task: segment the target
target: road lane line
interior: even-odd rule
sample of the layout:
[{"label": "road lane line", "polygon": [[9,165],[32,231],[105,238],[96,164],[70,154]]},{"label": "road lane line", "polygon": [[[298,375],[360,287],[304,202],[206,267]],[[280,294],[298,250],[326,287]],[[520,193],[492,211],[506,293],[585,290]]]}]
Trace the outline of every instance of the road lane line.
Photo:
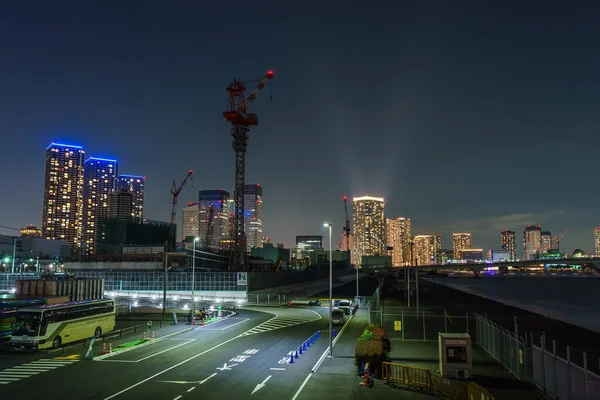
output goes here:
[{"label": "road lane line", "polygon": [[271,370],[275,370],[280,371],[287,370],[284,368],[270,368]]},{"label": "road lane line", "polygon": [[225,341],[191,357],[176,364],[145,379],[118,392],[102,400],[109,400],[118,396],[130,390],[171,370],[180,366],[201,356],[209,352],[235,340],[239,338],[239,336],[236,336]]},{"label": "road lane line", "polygon": [[219,330],[225,330],[242,323],[250,320],[251,319],[247,319],[243,320],[239,322],[233,324]]},{"label": "road lane line", "polygon": [[167,349],[163,350],[159,352],[155,353],[143,358],[136,361],[134,362],[140,362],[153,357],[161,354],[174,349],[190,343],[196,340],[197,339],[192,339],[188,341],[177,345]]},{"label": "road lane line", "polygon": [[183,396],[181,395],[178,396],[172,400],[178,400]]},{"label": "road lane line", "polygon": [[194,390],[196,388],[194,387],[191,388],[187,390],[188,393]]},{"label": "road lane line", "polygon": [[292,399],[292,400],[296,400],[299,395],[309,380],[313,375],[312,371],[306,378]]},{"label": "road lane line", "polygon": [[203,384],[210,379],[216,375],[218,374],[216,373],[214,373],[207,378],[202,381],[198,382],[201,384]]}]

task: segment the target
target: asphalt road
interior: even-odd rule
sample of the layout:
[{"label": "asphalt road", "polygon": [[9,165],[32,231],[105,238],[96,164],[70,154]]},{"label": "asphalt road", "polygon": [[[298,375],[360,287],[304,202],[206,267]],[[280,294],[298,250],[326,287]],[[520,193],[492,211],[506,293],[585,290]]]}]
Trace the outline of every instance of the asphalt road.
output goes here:
[{"label": "asphalt road", "polygon": [[50,399],[176,399],[213,397],[244,398],[257,397],[263,399],[291,399],[327,348],[327,333],[323,333],[320,338],[291,363],[289,353],[294,352],[317,331],[328,327],[327,308],[248,307],[234,317],[163,340],[158,340],[150,345],[100,360],[78,360],[50,357],[0,371],[0,398],[21,399],[39,398]]}]

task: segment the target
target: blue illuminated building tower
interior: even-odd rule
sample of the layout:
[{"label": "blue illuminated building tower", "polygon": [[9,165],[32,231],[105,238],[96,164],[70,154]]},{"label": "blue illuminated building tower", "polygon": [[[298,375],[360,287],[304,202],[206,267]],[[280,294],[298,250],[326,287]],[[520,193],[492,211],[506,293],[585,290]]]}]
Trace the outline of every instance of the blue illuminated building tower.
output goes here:
[{"label": "blue illuminated building tower", "polygon": [[199,214],[198,218],[199,222],[198,236],[199,236],[201,245],[210,249],[215,250],[221,249],[228,241],[230,233],[229,226],[229,203],[230,193],[222,189],[217,190],[199,190]]},{"label": "blue illuminated building tower", "polygon": [[247,251],[251,251],[252,247],[262,247],[262,243],[263,227],[262,223],[263,213],[263,188],[258,184],[249,184],[244,186],[244,228],[246,240]]},{"label": "blue illuminated building tower", "polygon": [[145,177],[143,176],[121,174],[118,176],[117,183],[117,188],[120,190],[126,190],[133,194],[132,217],[134,222],[141,223],[143,222],[144,194]]},{"label": "blue illuminated building tower", "polygon": [[83,240],[81,253],[85,255],[94,255],[96,252],[96,241],[100,219],[105,219],[108,217],[109,203],[109,195],[116,189],[116,179],[118,166],[117,160],[93,157],[89,157],[84,164],[83,210],[82,226],[83,224]]},{"label": "blue illuminated building tower", "polygon": [[83,171],[85,152],[81,146],[56,143],[52,143],[46,148],[45,179],[42,218],[41,228],[43,237],[54,240],[66,240],[73,249],[78,248],[81,234]]}]

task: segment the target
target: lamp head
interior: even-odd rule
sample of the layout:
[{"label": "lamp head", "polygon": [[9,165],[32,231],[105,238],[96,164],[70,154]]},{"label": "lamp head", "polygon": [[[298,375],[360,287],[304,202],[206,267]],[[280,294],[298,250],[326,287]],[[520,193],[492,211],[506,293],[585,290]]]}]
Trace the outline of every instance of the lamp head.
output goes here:
[{"label": "lamp head", "polygon": [[332,225],[328,223],[324,223],[323,226],[326,227],[331,227]]}]

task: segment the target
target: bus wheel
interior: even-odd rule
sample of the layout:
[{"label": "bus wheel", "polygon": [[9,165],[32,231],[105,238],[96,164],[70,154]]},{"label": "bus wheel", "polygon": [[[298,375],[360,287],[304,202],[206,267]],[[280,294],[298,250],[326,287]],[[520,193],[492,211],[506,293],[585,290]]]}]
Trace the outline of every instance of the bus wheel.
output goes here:
[{"label": "bus wheel", "polygon": [[60,347],[62,341],[60,336],[56,336],[53,341],[53,348],[56,349]]},{"label": "bus wheel", "polygon": [[97,327],[95,331],[95,335],[93,335],[97,338],[99,338],[102,334],[102,329],[99,327]]}]

